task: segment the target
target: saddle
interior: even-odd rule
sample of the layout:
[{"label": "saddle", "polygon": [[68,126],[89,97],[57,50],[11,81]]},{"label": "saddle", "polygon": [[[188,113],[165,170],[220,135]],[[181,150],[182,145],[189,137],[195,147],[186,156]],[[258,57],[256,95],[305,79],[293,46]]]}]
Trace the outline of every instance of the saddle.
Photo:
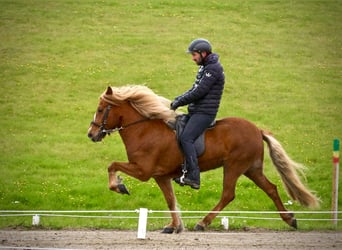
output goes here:
[{"label": "saddle", "polygon": [[[188,120],[189,120],[189,116],[187,114],[177,115],[175,123],[169,123],[168,125],[176,132],[176,136],[179,148],[184,154],[180,141],[180,137]],[[202,155],[204,153],[205,149],[205,132],[207,131],[205,131],[196,139],[194,144],[196,151],[198,157]],[[215,120],[214,120],[207,129],[211,129],[215,126],[216,122]]]}]

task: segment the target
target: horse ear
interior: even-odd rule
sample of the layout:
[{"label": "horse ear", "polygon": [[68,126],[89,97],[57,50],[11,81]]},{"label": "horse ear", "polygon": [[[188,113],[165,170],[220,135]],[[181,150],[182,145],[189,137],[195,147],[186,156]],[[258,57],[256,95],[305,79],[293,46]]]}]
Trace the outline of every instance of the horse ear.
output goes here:
[{"label": "horse ear", "polygon": [[113,94],[112,89],[109,85],[107,88],[106,95],[112,95]]}]

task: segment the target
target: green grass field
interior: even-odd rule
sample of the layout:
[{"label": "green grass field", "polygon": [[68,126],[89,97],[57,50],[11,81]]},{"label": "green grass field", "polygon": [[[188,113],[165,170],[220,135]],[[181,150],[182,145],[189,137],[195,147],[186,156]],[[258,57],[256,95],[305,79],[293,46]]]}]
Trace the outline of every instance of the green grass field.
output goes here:
[{"label": "green grass field", "polygon": [[[145,84],[162,96],[172,99],[191,87],[197,68],[185,51],[188,45],[194,38],[205,37],[211,41],[215,51],[220,55],[227,79],[224,95],[218,117],[233,116],[243,117],[272,132],[293,159],[307,166],[307,184],[322,200],[320,211],[329,211],[331,206],[333,138],[342,139],[341,23],[342,1],[336,1],[180,1],[100,1],[80,0],[74,1],[0,0],[0,103],[0,210],[132,210],[144,207],[154,210],[168,210],[162,194],[153,180],[143,183],[123,174],[125,183],[132,196],[122,196],[107,190],[107,167],[111,161],[126,161],[125,151],[118,134],[114,134],[101,143],[92,143],[87,137],[87,130],[96,108],[99,96],[108,85]],[[219,200],[222,187],[222,169],[202,174],[202,186],[198,192],[186,187],[174,186],[181,209],[185,211],[210,211]],[[243,177],[238,182],[235,199],[224,211],[276,211],[272,201],[247,178]],[[55,228],[136,228],[137,220],[42,217],[41,226]],[[288,226],[280,220],[253,220],[236,218],[230,221],[231,228],[258,227],[287,230]],[[289,200],[274,167],[265,156],[265,173],[276,184],[284,202]],[[32,217],[0,217],[0,227],[31,226]],[[304,221],[298,221],[301,229],[333,229],[331,221]],[[168,219],[150,219],[147,229],[159,229],[168,223]],[[331,218],[330,214],[298,214],[297,218]],[[183,219],[186,227],[191,228],[199,219]],[[295,211],[307,211],[296,203],[288,208]],[[221,229],[220,220],[216,219],[209,228]],[[338,205],[342,206],[342,194]]]}]

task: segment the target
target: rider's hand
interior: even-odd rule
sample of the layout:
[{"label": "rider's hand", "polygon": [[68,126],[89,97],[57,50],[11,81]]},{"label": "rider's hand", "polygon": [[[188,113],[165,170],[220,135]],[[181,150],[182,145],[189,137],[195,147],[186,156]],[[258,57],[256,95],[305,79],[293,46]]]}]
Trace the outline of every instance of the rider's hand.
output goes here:
[{"label": "rider's hand", "polygon": [[172,110],[176,110],[179,106],[179,102],[176,100],[175,100],[171,103],[170,107]]}]

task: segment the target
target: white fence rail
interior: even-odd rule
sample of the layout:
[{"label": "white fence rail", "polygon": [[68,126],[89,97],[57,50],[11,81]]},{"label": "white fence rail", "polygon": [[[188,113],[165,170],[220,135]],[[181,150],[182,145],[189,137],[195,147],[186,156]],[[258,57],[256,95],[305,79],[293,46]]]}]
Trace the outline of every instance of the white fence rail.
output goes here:
[{"label": "white fence rail", "polygon": [[[135,210],[0,210],[0,217],[15,217],[32,216],[37,215],[47,217],[63,217],[86,218],[93,218],[124,219],[139,218],[140,208]],[[288,211],[284,212],[274,211],[220,211],[218,217],[242,218],[247,219],[270,220],[282,220],[279,218],[256,217],[246,216],[247,215],[259,215],[276,214],[285,213],[306,214],[334,214],[330,211]],[[170,218],[170,216],[155,216],[155,214],[178,213],[182,214],[182,219],[191,218],[202,218],[203,214],[212,213],[214,212],[210,211],[180,211],[158,210],[147,210],[148,214],[148,218],[153,219]],[[328,221],[332,221],[334,218],[297,218],[297,220]],[[342,214],[342,211],[337,211],[336,214]],[[132,216],[126,215],[119,215],[122,214],[132,214]],[[98,214],[96,215],[90,215],[92,214]],[[111,215],[113,214],[119,214],[117,215]],[[338,221],[342,220],[342,219],[338,219]],[[187,216],[184,214],[189,214]],[[104,215],[97,215],[102,214]]]},{"label": "white fence rail", "polygon": [[[170,215],[166,216],[162,216],[157,214],[178,213],[182,214],[182,219],[187,219],[202,218],[204,214],[211,213],[213,211],[180,211],[158,210],[149,210],[144,208],[133,210],[0,210],[0,217],[17,217],[32,216],[32,225],[40,225],[40,217],[57,217],[80,218],[90,218],[113,219],[138,219],[138,238],[144,239],[146,234],[146,225],[147,219],[157,219],[170,218]],[[225,229],[229,229],[229,219],[233,219],[266,220],[282,220],[278,217],[268,217],[265,215],[284,213],[293,213],[293,211],[280,212],[278,211],[220,211],[218,218],[221,218],[221,223]],[[295,211],[296,215],[301,214],[314,215],[312,214],[321,215],[336,215],[329,218],[295,218],[299,221],[341,221],[342,219],[337,218],[341,211],[331,212],[333,211]]]}]

